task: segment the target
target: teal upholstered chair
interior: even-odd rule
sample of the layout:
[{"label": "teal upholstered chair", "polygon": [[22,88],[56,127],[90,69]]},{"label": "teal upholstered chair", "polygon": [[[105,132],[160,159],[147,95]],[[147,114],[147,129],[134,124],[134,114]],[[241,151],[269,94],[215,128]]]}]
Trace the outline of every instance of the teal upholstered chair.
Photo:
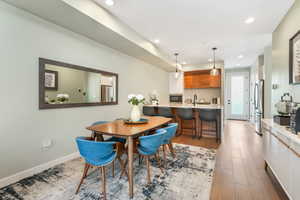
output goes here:
[{"label": "teal upholstered chair", "polygon": [[150,163],[149,158],[151,156],[156,156],[159,149],[162,144],[164,137],[167,131],[163,129],[158,129],[155,134],[146,136],[143,136],[139,137],[139,144],[137,149],[139,154],[144,157],[145,157],[147,166],[147,179],[148,183],[151,183]]},{"label": "teal upholstered chair", "polygon": [[173,157],[175,158],[175,152],[173,148],[172,140],[176,133],[178,126],[178,124],[176,123],[171,123],[166,127],[161,129],[166,130],[166,132],[163,139],[162,144],[163,152],[164,164],[166,164],[166,148],[169,147],[169,149]]},{"label": "teal upholstered chair", "polygon": [[[122,138],[115,137],[111,137],[107,139],[105,141],[116,142],[116,146],[118,146],[118,151],[117,158],[120,164],[121,168],[125,167],[124,166],[124,164],[122,160],[121,161],[121,157],[125,150],[125,147],[126,139]],[[110,122],[108,121],[97,121],[92,124],[92,126],[108,123]],[[112,172],[113,178],[115,175],[115,161],[113,161],[112,166]],[[96,139],[96,133],[92,133],[92,138]],[[103,141],[105,140],[104,139],[102,135],[101,134],[100,137],[101,139],[98,140]],[[126,175],[128,174],[125,171]]]},{"label": "teal upholstered chair", "polygon": [[81,137],[77,137],[76,140],[77,144],[80,154],[84,159],[85,161],[85,165],[83,175],[79,184],[77,188],[76,193],[77,194],[84,179],[87,175],[88,171],[91,166],[97,167],[101,169],[102,179],[102,190],[104,197],[105,200],[106,198],[106,184],[105,167],[114,161],[117,157],[117,151],[115,151],[114,146],[117,142],[99,142],[91,140],[91,138]]}]

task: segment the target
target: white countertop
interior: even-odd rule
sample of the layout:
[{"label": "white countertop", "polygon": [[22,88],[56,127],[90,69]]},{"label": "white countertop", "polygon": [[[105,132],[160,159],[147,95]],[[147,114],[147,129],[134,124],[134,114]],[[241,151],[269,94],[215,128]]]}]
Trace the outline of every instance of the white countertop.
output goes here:
[{"label": "white countertop", "polygon": [[180,104],[174,103],[171,103],[167,104],[152,105],[148,104],[150,105],[145,105],[143,106],[154,107],[164,107],[181,108],[188,108],[205,109],[218,109],[223,110],[223,106],[216,104],[210,104],[206,105],[202,104],[203,105],[199,104],[198,103],[195,107],[193,104]]},{"label": "white countertop", "polygon": [[262,119],[263,127],[268,130],[274,134],[279,138],[287,145],[292,149],[298,153],[300,154],[300,135],[296,135],[294,134],[288,129],[284,126],[282,126],[274,122],[273,119]]}]

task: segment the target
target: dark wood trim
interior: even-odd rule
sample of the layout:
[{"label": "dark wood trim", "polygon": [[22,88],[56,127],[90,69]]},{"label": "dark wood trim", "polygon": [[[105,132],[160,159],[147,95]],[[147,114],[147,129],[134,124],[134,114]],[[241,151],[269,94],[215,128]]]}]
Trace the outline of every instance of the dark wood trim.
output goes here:
[{"label": "dark wood trim", "polygon": [[298,83],[294,83],[293,80],[293,49],[294,51],[293,46],[293,41],[300,33],[300,29],[289,41],[289,84],[297,85],[300,84],[300,82]]},{"label": "dark wood trim", "polygon": [[[91,68],[89,68],[77,65],[62,62],[43,58],[39,58],[39,109],[50,109],[65,108],[78,107],[95,106],[116,105],[118,104],[118,89],[119,85],[118,80],[118,75],[117,73],[109,72]],[[116,102],[104,102],[94,103],[79,103],[59,104],[45,104],[45,82],[44,75],[46,70],[45,69],[45,65],[47,64],[61,66],[68,68],[80,70],[97,73],[100,73],[104,75],[111,76],[115,76],[116,78]]]}]

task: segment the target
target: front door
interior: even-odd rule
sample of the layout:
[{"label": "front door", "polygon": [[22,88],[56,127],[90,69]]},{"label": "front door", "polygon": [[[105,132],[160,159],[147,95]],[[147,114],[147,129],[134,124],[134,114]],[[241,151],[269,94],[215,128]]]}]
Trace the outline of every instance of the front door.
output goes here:
[{"label": "front door", "polygon": [[226,85],[225,83],[226,91],[225,95],[226,117],[227,119],[244,120],[249,120],[249,72],[245,71],[246,72],[227,72],[226,75]]}]

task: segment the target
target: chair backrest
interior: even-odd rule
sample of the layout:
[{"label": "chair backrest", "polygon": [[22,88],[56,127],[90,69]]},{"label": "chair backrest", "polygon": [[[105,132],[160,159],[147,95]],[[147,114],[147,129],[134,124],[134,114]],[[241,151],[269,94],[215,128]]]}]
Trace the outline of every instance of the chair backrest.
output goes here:
[{"label": "chair backrest", "polygon": [[190,120],[194,118],[193,109],[191,108],[178,108],[176,111],[178,116],[180,116],[178,117],[184,120]]},{"label": "chair backrest", "polygon": [[218,119],[218,110],[214,109],[200,109],[199,112],[199,116],[200,120],[207,121],[217,121]]},{"label": "chair backrest", "polygon": [[154,107],[143,106],[143,115],[148,116],[155,116],[156,115]]},{"label": "chair backrest", "polygon": [[169,118],[173,117],[173,115],[172,111],[170,107],[158,107],[158,115],[160,116],[167,117],[171,117]]},{"label": "chair backrest", "polygon": [[166,127],[161,129],[167,130],[166,131],[166,132],[164,136],[163,143],[164,144],[169,144],[171,140],[175,135],[178,127],[178,124],[176,123],[171,123]]},{"label": "chair backrest", "polygon": [[114,144],[116,144],[116,142],[100,142],[92,141],[85,137],[77,137],[76,140],[77,145],[81,156],[86,160],[86,162],[90,164],[95,165],[108,157],[114,153]]},{"label": "chair backrest", "polygon": [[166,130],[162,129],[158,129],[155,134],[146,136],[143,136],[139,137],[140,143],[139,147],[145,152],[147,152],[152,155],[155,154],[161,145],[163,141],[164,137],[165,133],[166,135]]}]

